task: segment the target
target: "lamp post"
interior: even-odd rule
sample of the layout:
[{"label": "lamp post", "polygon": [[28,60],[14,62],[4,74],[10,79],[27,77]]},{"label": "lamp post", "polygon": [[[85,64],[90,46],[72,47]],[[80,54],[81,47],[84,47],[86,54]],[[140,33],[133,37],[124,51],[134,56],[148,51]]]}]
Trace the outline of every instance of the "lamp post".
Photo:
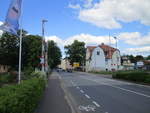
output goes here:
[{"label": "lamp post", "polygon": [[116,50],[117,48],[117,37],[115,35],[114,39],[116,40]]},{"label": "lamp post", "polygon": [[[116,51],[117,49],[117,37],[115,35],[114,39],[116,40]],[[118,65],[119,59],[117,55],[117,57],[117,71],[118,69]]]},{"label": "lamp post", "polygon": [[45,61],[46,63],[45,58],[45,23],[48,22],[47,20],[43,19],[42,22],[42,71],[45,72]]}]

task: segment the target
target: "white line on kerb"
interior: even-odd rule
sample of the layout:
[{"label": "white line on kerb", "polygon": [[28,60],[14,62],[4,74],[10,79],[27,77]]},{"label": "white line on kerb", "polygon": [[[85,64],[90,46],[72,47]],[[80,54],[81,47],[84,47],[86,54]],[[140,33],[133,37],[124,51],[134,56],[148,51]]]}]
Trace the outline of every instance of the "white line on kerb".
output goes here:
[{"label": "white line on kerb", "polygon": [[[147,95],[139,92],[136,92],[131,90],[128,90],[129,89],[122,88],[117,86],[109,85],[109,84],[101,82],[101,83],[95,80],[91,80],[91,79],[84,78],[84,79],[87,79],[87,80],[93,81],[99,84],[106,85],[106,86],[109,86],[114,88],[116,88],[124,91],[131,92],[131,93],[137,94],[137,95],[143,96],[148,98],[150,98],[150,95]],[[83,77],[82,77],[83,78]]]},{"label": "white line on kerb", "polygon": [[92,103],[96,105],[97,107],[101,107],[100,106],[97,102],[93,101]]},{"label": "white line on kerb", "polygon": [[90,95],[89,97],[86,93],[85,96],[85,97],[89,99],[90,99]]},{"label": "white line on kerb", "polygon": [[79,91],[82,93],[84,93],[84,91],[82,90]]}]

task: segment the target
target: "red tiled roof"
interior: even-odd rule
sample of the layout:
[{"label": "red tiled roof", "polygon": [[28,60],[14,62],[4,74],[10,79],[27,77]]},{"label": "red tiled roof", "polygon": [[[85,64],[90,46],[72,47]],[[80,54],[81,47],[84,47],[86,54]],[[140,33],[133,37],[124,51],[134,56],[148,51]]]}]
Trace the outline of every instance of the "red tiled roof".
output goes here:
[{"label": "red tiled roof", "polygon": [[[111,59],[113,54],[117,49],[109,46],[102,43],[102,44],[97,47],[99,47],[103,49],[105,56],[105,58],[110,59]],[[87,50],[88,49],[90,53],[90,58],[92,55],[93,50],[98,46],[87,46]]]}]

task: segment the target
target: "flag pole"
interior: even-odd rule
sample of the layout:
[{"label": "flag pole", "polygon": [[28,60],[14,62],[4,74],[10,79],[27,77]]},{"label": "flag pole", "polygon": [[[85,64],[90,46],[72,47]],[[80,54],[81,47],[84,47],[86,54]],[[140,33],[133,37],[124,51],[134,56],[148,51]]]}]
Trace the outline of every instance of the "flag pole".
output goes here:
[{"label": "flag pole", "polygon": [[[18,72],[19,70],[18,77],[18,84],[22,83],[21,82],[21,75],[22,61],[22,36],[23,38],[22,34],[23,35],[22,22],[22,14],[23,10],[22,12],[23,7],[22,9],[23,6],[21,7],[20,18],[20,37],[19,35],[20,40],[19,53],[19,65]],[[22,4],[23,5],[23,0],[22,1],[21,5]]]},{"label": "flag pole", "polygon": [[22,27],[20,30],[20,40],[19,53],[19,70],[18,81],[19,85],[21,81],[21,66],[22,62],[21,64],[22,56]]}]

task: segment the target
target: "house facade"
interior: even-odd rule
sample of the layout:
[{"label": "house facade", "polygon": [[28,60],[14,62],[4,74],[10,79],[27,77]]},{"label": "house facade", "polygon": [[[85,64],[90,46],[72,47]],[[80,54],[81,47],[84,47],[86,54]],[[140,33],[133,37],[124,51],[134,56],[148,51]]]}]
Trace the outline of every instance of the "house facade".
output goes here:
[{"label": "house facade", "polygon": [[101,45],[95,46],[88,46],[86,52],[86,69],[87,73],[89,71],[106,71],[119,70],[121,65],[121,57],[120,52],[119,50],[104,44],[103,42]]}]

